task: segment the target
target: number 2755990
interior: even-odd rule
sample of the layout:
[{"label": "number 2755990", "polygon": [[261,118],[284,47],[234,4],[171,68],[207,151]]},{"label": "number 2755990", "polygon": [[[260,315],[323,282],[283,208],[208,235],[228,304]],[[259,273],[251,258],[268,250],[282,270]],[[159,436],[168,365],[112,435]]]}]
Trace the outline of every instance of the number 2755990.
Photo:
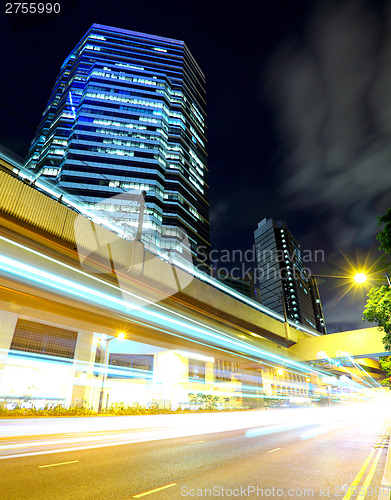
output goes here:
[{"label": "number 2755990", "polygon": [[61,7],[60,3],[6,3],[5,8],[5,14],[15,14],[19,13],[26,14],[49,14],[53,13],[57,14],[61,12]]}]

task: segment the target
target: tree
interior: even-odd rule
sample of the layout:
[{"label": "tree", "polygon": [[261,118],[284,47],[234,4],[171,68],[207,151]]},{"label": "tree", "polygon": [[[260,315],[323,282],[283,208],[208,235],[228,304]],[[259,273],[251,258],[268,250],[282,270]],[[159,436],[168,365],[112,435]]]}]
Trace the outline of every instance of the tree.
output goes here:
[{"label": "tree", "polygon": [[379,224],[385,224],[385,228],[382,232],[378,234],[377,238],[380,243],[379,249],[381,249],[387,254],[391,254],[391,209],[390,207],[384,216],[378,217]]},{"label": "tree", "polygon": [[367,295],[368,298],[363,315],[366,320],[377,323],[378,326],[384,330],[385,334],[383,338],[383,343],[386,349],[387,350],[391,350],[391,289],[387,286],[373,286]]},{"label": "tree", "polygon": [[387,377],[380,381],[381,385],[386,386],[390,386],[391,362],[391,356],[387,356],[379,359],[379,365],[382,370],[387,373]]},{"label": "tree", "polygon": [[[391,287],[382,285],[383,286],[375,286],[370,289],[367,295],[368,299],[363,313],[364,319],[377,324],[385,333],[385,335],[382,340],[386,350],[391,350]],[[391,207],[383,216],[378,217],[379,225],[385,224],[384,229],[378,234],[377,239],[380,243],[379,251],[381,249],[384,253],[382,260],[383,272],[389,270],[390,265],[391,243]],[[387,356],[379,359],[380,367],[391,376],[391,356]]]}]

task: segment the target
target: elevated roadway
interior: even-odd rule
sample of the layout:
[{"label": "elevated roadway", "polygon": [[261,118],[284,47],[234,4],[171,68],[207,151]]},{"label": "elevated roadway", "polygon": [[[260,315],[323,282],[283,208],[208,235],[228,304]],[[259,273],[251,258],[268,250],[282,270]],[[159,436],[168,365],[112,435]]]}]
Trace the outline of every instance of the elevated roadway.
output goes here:
[{"label": "elevated roadway", "polygon": [[[2,311],[61,324],[74,328],[116,335],[120,330],[126,332],[131,339],[168,348],[185,347],[210,354],[215,350],[219,357],[244,356],[253,361],[262,358],[263,354],[288,356],[293,360],[319,360],[318,352],[325,351],[329,357],[337,357],[338,351],[348,351],[353,356],[384,355],[381,342],[382,335],[376,328],[323,336],[302,326],[286,322],[282,316],[243,296],[195,270],[193,275],[147,251],[139,240],[124,240],[117,234],[83,216],[57,198],[9,173],[10,165],[0,159],[3,168],[0,172],[0,265],[1,286],[0,307]],[[7,343],[0,333],[0,348],[7,348]]]},{"label": "elevated roadway", "polygon": [[[175,345],[190,347],[197,341],[197,348],[224,347],[230,354],[241,353],[241,346],[246,344],[273,352],[286,354],[287,348],[298,340],[319,333],[300,330],[288,324],[274,311],[262,312],[263,306],[230,290],[223,291],[213,286],[148,252],[140,241],[128,241],[86,218],[17,178],[0,171],[0,254],[3,259],[1,306],[3,310],[23,313],[40,319],[58,316],[70,327],[78,326],[111,334],[120,331],[130,331],[133,339],[168,347]],[[208,332],[201,338],[161,320],[154,313],[163,312],[172,318],[184,317],[191,320],[193,328],[198,323],[208,325]],[[79,284],[98,293],[112,296],[115,301],[99,300],[85,292],[76,294],[64,285],[55,285],[55,276]],[[226,336],[241,343],[216,341],[211,333],[222,330]],[[49,273],[51,278],[40,276],[40,270]],[[118,307],[112,307],[121,300],[126,302]]]}]

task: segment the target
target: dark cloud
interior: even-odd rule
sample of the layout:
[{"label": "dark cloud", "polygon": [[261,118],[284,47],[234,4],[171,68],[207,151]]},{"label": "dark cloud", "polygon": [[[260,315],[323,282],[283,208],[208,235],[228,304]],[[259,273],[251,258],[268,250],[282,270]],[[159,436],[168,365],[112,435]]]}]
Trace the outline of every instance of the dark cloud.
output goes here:
[{"label": "dark cloud", "polygon": [[213,226],[215,233],[224,232],[224,225],[221,221],[225,220],[228,214],[230,207],[229,203],[226,201],[221,201],[217,203],[210,207],[210,211],[209,215],[210,225]]},{"label": "dark cloud", "polygon": [[303,37],[290,40],[278,49],[268,64],[264,93],[275,108],[278,131],[287,153],[280,167],[282,179],[281,192],[290,210],[303,212],[310,210],[318,215],[319,223],[312,236],[313,241],[324,241],[325,234],[344,250],[373,243],[378,230],[376,216],[384,212],[391,204],[391,175],[390,170],[391,148],[391,4],[375,8],[373,3],[354,0],[346,2],[330,2],[315,10],[309,18]]},{"label": "dark cloud", "polygon": [[344,331],[352,329],[369,328],[374,327],[375,325],[366,321],[360,320],[364,306],[363,301],[359,300],[353,303],[349,303],[343,300],[337,303],[333,299],[327,300],[328,299],[322,301],[323,309],[326,320],[329,318],[327,322],[328,333],[335,333],[339,331]]}]

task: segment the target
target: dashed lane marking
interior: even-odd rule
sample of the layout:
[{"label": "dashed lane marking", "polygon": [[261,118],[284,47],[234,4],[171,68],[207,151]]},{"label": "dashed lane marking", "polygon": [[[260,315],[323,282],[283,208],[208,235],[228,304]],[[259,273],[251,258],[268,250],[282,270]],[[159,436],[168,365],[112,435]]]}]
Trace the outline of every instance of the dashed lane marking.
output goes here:
[{"label": "dashed lane marking", "polygon": [[57,466],[69,464],[74,463],[78,463],[79,461],[77,460],[73,460],[75,461],[71,461],[59,463],[54,464],[44,465],[39,466],[39,468],[44,468]]},{"label": "dashed lane marking", "polygon": [[138,494],[133,496],[133,498],[140,498],[147,495],[163,490],[177,485],[177,483],[171,483],[169,484],[164,486],[151,490]]}]

